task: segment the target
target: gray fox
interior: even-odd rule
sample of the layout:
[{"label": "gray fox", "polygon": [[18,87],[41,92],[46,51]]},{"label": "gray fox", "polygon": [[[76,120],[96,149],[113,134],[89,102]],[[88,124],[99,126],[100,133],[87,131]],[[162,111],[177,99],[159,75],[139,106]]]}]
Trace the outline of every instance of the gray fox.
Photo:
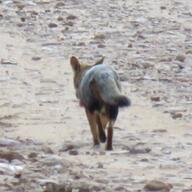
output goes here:
[{"label": "gray fox", "polygon": [[[103,64],[104,57],[93,65],[88,65],[80,64],[79,60],[76,57],[72,56],[70,60],[71,65],[74,72],[74,86],[76,91],[76,95],[79,100],[81,105],[85,108],[86,113],[90,126],[93,137],[93,141],[94,145],[99,145],[101,141],[103,143],[107,140],[106,146],[106,150],[112,150],[113,127],[118,114],[119,107],[130,106],[131,102],[127,97],[121,94],[121,88],[119,79],[117,73],[109,65]],[[105,128],[107,128],[107,138],[105,132]]]}]

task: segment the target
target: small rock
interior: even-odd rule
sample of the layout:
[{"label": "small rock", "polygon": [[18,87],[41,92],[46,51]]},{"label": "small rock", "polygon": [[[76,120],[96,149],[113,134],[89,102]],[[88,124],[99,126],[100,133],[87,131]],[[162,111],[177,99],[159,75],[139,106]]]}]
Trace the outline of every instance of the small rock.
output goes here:
[{"label": "small rock", "polygon": [[182,190],[182,192],[192,192],[192,186],[191,188]]},{"label": "small rock", "polygon": [[51,28],[56,28],[58,25],[55,23],[49,23],[48,27],[49,26]]},{"label": "small rock", "polygon": [[190,49],[186,51],[186,54],[192,54],[192,49]]},{"label": "small rock", "polygon": [[72,192],[72,187],[68,185],[64,184],[49,183],[48,182],[45,186],[44,192]]},{"label": "small rock", "polygon": [[65,4],[62,2],[58,2],[55,6],[55,8],[63,7]]},{"label": "small rock", "polygon": [[103,44],[100,44],[96,47],[100,48],[104,48],[107,47]]},{"label": "small rock", "polygon": [[66,19],[69,20],[73,20],[77,18],[77,17],[73,15],[69,15]]},{"label": "small rock", "polygon": [[129,43],[128,46],[128,48],[132,48],[133,47],[132,43]]},{"label": "small rock", "polygon": [[105,39],[105,35],[103,34],[95,34],[94,39],[98,39],[101,40]]},{"label": "small rock", "polygon": [[5,175],[21,174],[22,169],[23,171],[23,166],[13,165],[9,163],[0,163],[0,173],[7,174]]},{"label": "small rock", "polygon": [[180,54],[176,56],[176,60],[181,61],[179,62],[184,62],[186,58],[186,56],[182,54]]},{"label": "small rock", "polygon": [[43,146],[42,149],[43,152],[47,154],[54,154],[53,150],[51,148],[47,146]]},{"label": "small rock", "polygon": [[71,21],[68,22],[66,22],[65,25],[72,26],[75,24]]},{"label": "small rock", "polygon": [[160,101],[160,97],[158,96],[151,96],[151,101],[155,101],[156,102]]},{"label": "small rock", "polygon": [[99,162],[97,165],[97,168],[101,169],[104,168],[103,164]]},{"label": "small rock", "polygon": [[10,147],[15,146],[20,144],[20,142],[12,139],[0,138],[0,147]]},{"label": "small rock", "polygon": [[144,189],[148,191],[157,191],[164,190],[165,192],[169,192],[173,187],[171,184],[162,182],[161,181],[153,180],[151,181],[144,186]]},{"label": "small rock", "polygon": [[41,60],[41,57],[37,56],[31,58],[33,59],[31,60],[36,61]]},{"label": "small rock", "polygon": [[22,4],[18,4],[16,5],[19,10],[21,10],[26,6]]},{"label": "small rock", "polygon": [[29,154],[28,157],[29,158],[35,158],[39,155],[35,152],[33,152]]},{"label": "small rock", "polygon": [[59,21],[63,21],[64,19],[64,18],[60,16],[56,19]]},{"label": "small rock", "polygon": [[[42,160],[42,163],[47,166],[53,166],[51,167],[59,165],[63,165],[63,161],[60,159],[62,158],[56,155],[47,155],[47,157],[46,158]],[[66,163],[67,165],[67,162]]]},{"label": "small rock", "polygon": [[178,112],[179,113],[173,113],[171,114],[173,119],[176,119],[184,117],[183,116],[183,114]]},{"label": "small rock", "polygon": [[152,131],[155,133],[164,133],[168,131],[165,129],[156,129]]},{"label": "small rock", "polygon": [[16,152],[8,152],[0,151],[0,157],[1,159],[5,159],[9,161],[11,161],[15,159],[22,160],[24,159],[24,157],[18,153]]},{"label": "small rock", "polygon": [[81,42],[76,45],[78,46],[85,46],[85,43],[83,42]]},{"label": "small rock", "polygon": [[70,150],[69,153],[71,155],[78,155],[79,154],[77,150]]},{"label": "small rock", "polygon": [[64,144],[60,150],[58,151],[61,152],[65,152],[71,150],[72,150],[76,147],[72,144]]},{"label": "small rock", "polygon": [[149,148],[142,148],[144,149],[140,148],[132,147],[134,148],[130,148],[128,149],[131,154],[143,154],[151,152],[151,149]]},{"label": "small rock", "polygon": [[20,18],[22,22],[25,22],[26,18],[22,17]]},{"label": "small rock", "polygon": [[23,25],[23,23],[17,23],[17,25],[18,27],[22,27]]},{"label": "small rock", "polygon": [[92,191],[88,188],[86,187],[82,187],[77,190],[80,192],[90,192]]},{"label": "small rock", "polygon": [[165,10],[166,8],[166,6],[161,6],[160,8],[161,10]]}]

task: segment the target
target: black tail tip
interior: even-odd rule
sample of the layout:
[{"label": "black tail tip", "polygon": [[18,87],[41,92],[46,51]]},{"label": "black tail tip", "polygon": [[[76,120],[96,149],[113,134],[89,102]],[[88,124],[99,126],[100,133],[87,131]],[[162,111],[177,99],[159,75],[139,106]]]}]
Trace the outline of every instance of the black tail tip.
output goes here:
[{"label": "black tail tip", "polygon": [[130,99],[125,96],[120,96],[117,100],[117,105],[120,107],[127,107],[131,105],[131,103]]}]

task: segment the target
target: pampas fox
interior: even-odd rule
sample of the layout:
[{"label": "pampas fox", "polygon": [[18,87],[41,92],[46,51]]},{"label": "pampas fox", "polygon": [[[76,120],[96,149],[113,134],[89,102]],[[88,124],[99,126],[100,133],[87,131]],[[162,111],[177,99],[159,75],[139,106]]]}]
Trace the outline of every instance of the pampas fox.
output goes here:
[{"label": "pampas fox", "polygon": [[[70,59],[70,63],[72,67],[74,74],[74,86],[76,91],[76,95],[79,100],[81,104],[85,109],[86,114],[88,119],[92,134],[93,138],[93,142],[95,146],[100,144],[100,142],[106,142],[106,150],[112,150],[113,128],[116,118],[117,120],[118,111],[119,107],[130,106],[130,100],[126,96],[122,95],[121,90],[120,82],[117,73],[109,65],[103,64],[104,57],[93,65],[86,65],[80,64],[79,60],[75,57],[73,55]],[[105,127],[107,130],[107,138],[105,132]]]}]

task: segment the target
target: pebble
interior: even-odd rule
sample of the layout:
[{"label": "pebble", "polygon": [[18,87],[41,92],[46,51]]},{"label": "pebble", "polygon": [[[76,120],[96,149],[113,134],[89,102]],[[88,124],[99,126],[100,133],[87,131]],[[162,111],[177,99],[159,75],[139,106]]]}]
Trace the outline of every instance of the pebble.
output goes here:
[{"label": "pebble", "polygon": [[160,101],[160,97],[158,96],[151,96],[151,101],[155,101],[156,102]]},{"label": "pebble", "polygon": [[182,54],[180,54],[176,56],[176,60],[181,61],[179,62],[184,62],[186,58],[186,56]]},{"label": "pebble", "polygon": [[41,60],[41,57],[37,56],[31,58],[33,59],[31,60],[36,61]]},{"label": "pebble", "polygon": [[162,182],[161,181],[153,180],[149,182],[144,186],[144,188],[145,190],[150,191],[157,191],[164,190],[165,192],[169,192],[171,190],[173,186],[171,184]]},{"label": "pebble", "polygon": [[48,27],[49,25],[49,28],[55,28],[59,26],[55,23],[49,23]]},{"label": "pebble", "polygon": [[76,150],[70,150],[69,153],[70,155],[74,155],[74,156],[79,154],[80,153]]},{"label": "pebble", "polygon": [[172,113],[171,115],[173,119],[176,119],[184,117],[183,116],[183,114],[178,112],[179,113]]},{"label": "pebble", "polygon": [[73,15],[69,15],[66,19],[69,20],[73,20],[77,18],[77,17]]},{"label": "pebble", "polygon": [[20,144],[20,142],[16,140],[4,138],[0,138],[0,147],[10,147],[15,146]]},{"label": "pebble", "polygon": [[7,151],[9,152],[0,151],[0,158],[5,159],[9,161],[11,161],[15,159],[22,160],[25,158],[20,154],[16,152],[11,152]]}]

